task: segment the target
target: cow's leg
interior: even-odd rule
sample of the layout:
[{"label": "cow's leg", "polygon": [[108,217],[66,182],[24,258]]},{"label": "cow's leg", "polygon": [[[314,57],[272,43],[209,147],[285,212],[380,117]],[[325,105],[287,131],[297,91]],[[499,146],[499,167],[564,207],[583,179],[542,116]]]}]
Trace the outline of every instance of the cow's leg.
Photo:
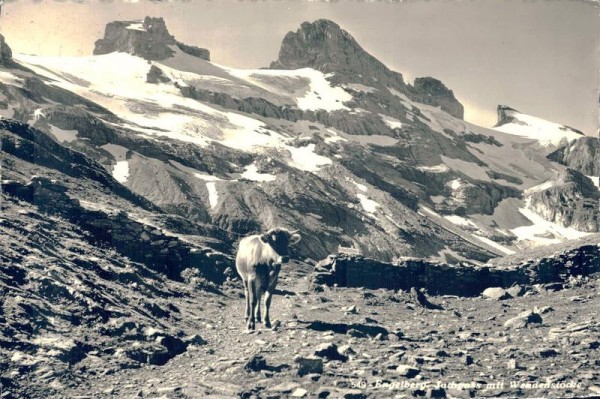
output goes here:
[{"label": "cow's leg", "polygon": [[248,282],[247,280],[243,280],[243,281],[245,292],[246,305],[245,310],[245,321],[247,322],[250,317],[250,296],[248,286]]},{"label": "cow's leg", "polygon": [[270,317],[270,308],[272,297],[272,293],[268,290],[267,290],[264,295],[265,299],[265,319],[264,317],[265,322],[264,324],[266,328],[271,328]]},{"label": "cow's leg", "polygon": [[280,273],[281,264],[275,264],[272,269],[269,275],[269,285],[265,293],[265,328],[271,328],[270,317],[270,309],[272,297],[273,294],[278,281],[279,271]]},{"label": "cow's leg", "polygon": [[261,305],[262,289],[261,289],[259,281],[258,280],[256,285],[257,285],[256,289],[257,293],[256,300],[257,298],[255,311],[256,313],[255,318],[257,323],[261,323],[262,322],[261,313]]},{"label": "cow's leg", "polygon": [[247,324],[247,330],[255,330],[255,310],[257,302],[257,293],[255,281],[254,279],[249,279],[247,283],[249,292],[249,297],[250,313]]}]

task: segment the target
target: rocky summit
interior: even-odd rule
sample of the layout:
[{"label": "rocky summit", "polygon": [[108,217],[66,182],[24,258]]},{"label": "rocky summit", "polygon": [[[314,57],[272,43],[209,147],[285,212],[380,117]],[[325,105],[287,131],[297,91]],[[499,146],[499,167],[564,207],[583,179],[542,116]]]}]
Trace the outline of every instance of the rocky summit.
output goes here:
[{"label": "rocky summit", "polygon": [[184,44],[175,40],[175,38],[169,33],[163,18],[157,18],[147,17],[142,21],[117,21],[110,23],[106,26],[104,38],[100,39],[95,43],[94,54],[97,55],[106,54],[119,51],[142,57],[148,60],[163,60],[173,56],[178,49],[187,54],[206,60],[210,60],[210,54],[208,50]]},{"label": "rocky summit", "polygon": [[[502,106],[498,126],[491,130],[462,120],[463,108],[448,85],[432,77],[417,78],[412,85],[364,50],[352,35],[330,20],[309,21],[284,37],[278,59],[267,69],[229,68],[210,62],[208,50],[179,43],[169,32],[162,17],[110,23],[90,56],[56,57],[15,54],[0,40],[0,138],[2,170],[0,197],[0,392],[1,398],[128,397],[169,398],[233,397],[250,398],[301,397],[387,398],[392,394],[405,397],[579,397],[598,393],[599,323],[589,311],[598,307],[599,223],[598,140],[570,128]],[[298,230],[303,239],[290,250],[291,262],[282,265],[271,314],[272,328],[245,333],[243,285],[234,268],[240,238],[275,227]]]}]

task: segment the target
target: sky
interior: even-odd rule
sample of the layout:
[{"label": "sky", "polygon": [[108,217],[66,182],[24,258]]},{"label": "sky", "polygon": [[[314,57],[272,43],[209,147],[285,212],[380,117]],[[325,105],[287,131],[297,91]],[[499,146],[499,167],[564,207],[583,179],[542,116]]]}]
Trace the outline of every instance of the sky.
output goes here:
[{"label": "sky", "polygon": [[594,136],[599,128],[600,46],[600,10],[590,2],[571,0],[496,0],[364,1],[356,0],[318,1],[296,0],[188,0],[180,2],[97,0],[81,1],[7,0],[1,10],[0,29],[13,51],[44,55],[91,55],[95,40],[102,37],[106,23],[115,20],[134,20],[149,16],[165,18],[169,31],[181,42],[210,49],[213,62],[240,68],[264,67],[277,58],[282,39],[288,31],[295,31],[302,22],[325,18],[335,21],[352,34],[362,47],[392,69],[402,73],[411,82],[418,76],[434,76],[445,83],[465,107],[465,120],[491,128],[496,122],[496,105],[505,104],[522,112],[576,128]]}]

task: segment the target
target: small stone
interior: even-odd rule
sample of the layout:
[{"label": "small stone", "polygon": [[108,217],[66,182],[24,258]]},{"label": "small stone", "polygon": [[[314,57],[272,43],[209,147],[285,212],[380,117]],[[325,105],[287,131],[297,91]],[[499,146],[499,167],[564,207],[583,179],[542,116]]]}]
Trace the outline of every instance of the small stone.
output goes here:
[{"label": "small stone", "polygon": [[356,306],[354,305],[351,306],[343,308],[344,312],[348,314],[357,314],[358,312],[358,310]]},{"label": "small stone", "polygon": [[554,310],[552,307],[548,306],[544,306],[540,308],[534,308],[534,312],[538,313],[539,314],[545,314],[554,311]]},{"label": "small stone", "polygon": [[323,399],[329,397],[331,393],[330,390],[323,388],[319,388],[319,389],[317,392],[317,397]]},{"label": "small stone", "polygon": [[262,355],[254,354],[248,361],[244,366],[245,371],[252,371],[256,372],[267,369],[267,365],[266,361]]},{"label": "small stone", "polygon": [[468,355],[465,355],[463,359],[465,365],[468,365],[466,366],[473,364],[474,360],[472,356]]},{"label": "small stone", "polygon": [[425,397],[428,399],[437,399],[446,398],[446,393],[444,389],[442,388],[428,388]]},{"label": "small stone", "polygon": [[286,393],[290,393],[295,390],[300,388],[300,384],[293,382],[283,382],[279,384],[268,388],[266,389],[271,392]]},{"label": "small stone", "polygon": [[510,359],[507,363],[507,368],[510,370],[516,370],[520,369],[520,367],[517,362],[516,359]]},{"label": "small stone", "polygon": [[420,373],[420,369],[407,365],[400,365],[396,368],[396,372],[400,375],[408,378],[412,378],[416,376]]},{"label": "small stone", "polygon": [[517,317],[507,320],[504,324],[505,327],[515,329],[525,328],[531,324],[542,324],[543,320],[540,314],[533,311],[525,311],[518,315]]},{"label": "small stone", "polygon": [[338,352],[343,355],[348,356],[352,355],[356,355],[356,353],[353,348],[349,345],[343,345],[338,348]]},{"label": "small stone", "polygon": [[540,348],[535,351],[540,357],[546,358],[550,357],[554,357],[560,354],[560,352],[559,352],[553,348],[549,348],[548,347],[544,348]]},{"label": "small stone", "polygon": [[328,360],[338,360],[344,362],[348,360],[348,357],[340,353],[336,344],[330,343],[325,343],[318,346],[314,354],[317,356],[325,358]]},{"label": "small stone", "polygon": [[485,299],[486,298],[497,300],[504,300],[512,298],[512,297],[507,291],[500,287],[490,287],[483,291],[482,295]]},{"label": "small stone", "polygon": [[292,392],[291,396],[294,397],[304,397],[308,392],[306,389],[302,388],[297,388]]},{"label": "small stone", "polygon": [[516,285],[506,289],[506,291],[510,296],[515,297],[519,297],[524,295],[526,291],[524,287],[520,285]]}]

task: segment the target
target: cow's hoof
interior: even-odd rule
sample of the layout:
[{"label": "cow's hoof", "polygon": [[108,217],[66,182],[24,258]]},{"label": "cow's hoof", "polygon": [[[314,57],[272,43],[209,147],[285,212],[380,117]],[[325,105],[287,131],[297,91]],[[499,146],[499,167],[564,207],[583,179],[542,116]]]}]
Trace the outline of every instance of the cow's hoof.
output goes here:
[{"label": "cow's hoof", "polygon": [[264,324],[266,328],[270,328],[272,327],[270,321],[266,320],[268,321],[265,321],[265,324]]},{"label": "cow's hoof", "polygon": [[256,323],[262,323],[262,321],[260,317],[256,319]]}]

